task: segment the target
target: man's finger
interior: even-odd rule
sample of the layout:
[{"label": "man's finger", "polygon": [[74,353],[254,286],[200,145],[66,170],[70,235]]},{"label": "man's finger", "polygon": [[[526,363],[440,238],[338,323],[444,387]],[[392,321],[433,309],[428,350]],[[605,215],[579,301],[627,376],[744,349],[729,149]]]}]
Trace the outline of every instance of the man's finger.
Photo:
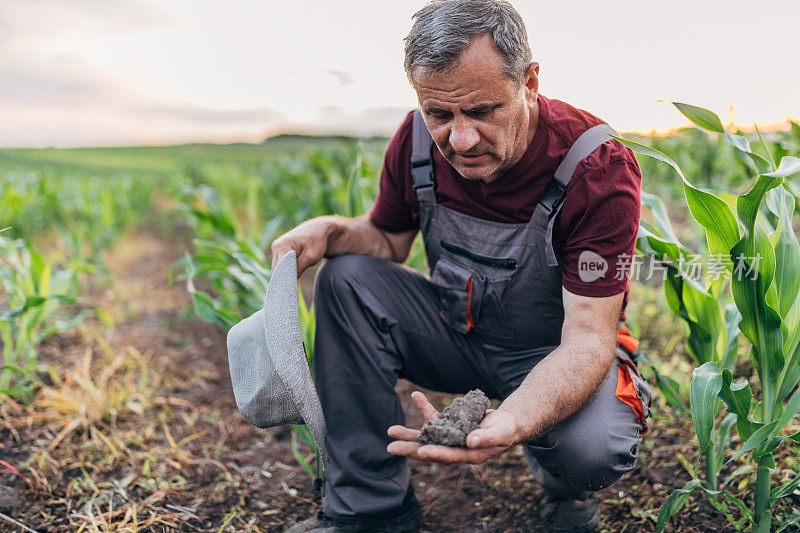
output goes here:
[{"label": "man's finger", "polygon": [[441,418],[441,415],[435,407],[431,404],[423,393],[419,391],[414,391],[411,395],[411,397],[427,422],[427,420],[433,420]]},{"label": "man's finger", "polygon": [[387,450],[390,454],[397,455],[415,457],[416,452],[422,445],[417,442],[412,442],[399,440],[391,442],[387,447]]},{"label": "man's finger", "polygon": [[469,433],[466,440],[468,449],[482,449],[503,446],[508,447],[513,443],[509,440],[514,436],[508,435],[503,431],[496,427],[478,428]]},{"label": "man's finger", "polygon": [[473,450],[464,448],[435,445],[424,445],[415,450],[414,457],[424,461],[433,461],[443,463],[463,463],[478,464],[483,462],[490,457],[502,452],[505,448],[499,448],[479,449]]},{"label": "man's finger", "polygon": [[388,428],[387,433],[390,437],[404,441],[410,441],[417,442],[421,431],[409,428],[399,425],[395,425]]},{"label": "man's finger", "polygon": [[284,248],[283,246],[279,246],[272,249],[272,257],[271,270],[275,271],[274,270],[280,260],[290,248]]}]

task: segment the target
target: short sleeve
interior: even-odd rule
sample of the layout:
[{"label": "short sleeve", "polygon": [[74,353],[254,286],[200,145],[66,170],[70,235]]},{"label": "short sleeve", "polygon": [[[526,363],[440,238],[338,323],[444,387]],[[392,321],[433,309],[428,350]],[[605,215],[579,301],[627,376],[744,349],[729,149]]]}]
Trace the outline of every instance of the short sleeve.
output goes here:
[{"label": "short sleeve", "polygon": [[577,170],[561,212],[557,225],[561,243],[562,269],[562,286],[574,294],[593,297],[604,297],[626,292],[629,287],[630,267],[635,249],[641,211],[641,173],[632,152],[603,164],[603,152],[598,156],[591,158]]},{"label": "short sleeve", "polygon": [[413,121],[413,111],[406,118],[388,144],[384,156],[380,177],[378,195],[369,215],[371,222],[380,229],[390,232],[401,232],[416,229],[418,225],[414,217],[414,207],[408,200],[407,192],[410,186],[410,171],[411,133]]}]

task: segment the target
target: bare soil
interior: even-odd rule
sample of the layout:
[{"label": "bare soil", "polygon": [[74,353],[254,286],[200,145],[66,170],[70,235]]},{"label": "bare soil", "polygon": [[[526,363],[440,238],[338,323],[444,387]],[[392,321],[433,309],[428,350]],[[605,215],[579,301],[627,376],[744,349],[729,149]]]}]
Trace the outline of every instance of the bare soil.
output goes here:
[{"label": "bare soil", "polygon": [[[87,303],[105,310],[115,321],[110,328],[95,320],[76,332],[49,340],[43,356],[59,370],[76,367],[74,382],[44,381],[61,392],[89,377],[100,384],[100,374],[118,354],[134,354],[144,364],[111,378],[103,390],[135,391],[95,416],[66,413],[40,395],[31,406],[23,406],[3,399],[0,408],[0,458],[19,469],[20,475],[0,473],[0,531],[23,531],[22,526],[44,532],[83,530],[202,531],[279,531],[319,509],[320,494],[313,488],[311,478],[298,466],[291,452],[291,435],[288,427],[260,430],[248,424],[237,411],[231,389],[223,329],[186,316],[191,303],[182,284],[167,286],[168,271],[183,249],[172,237],[141,229],[125,237],[107,256],[112,281],[89,292]],[[537,510],[541,492],[528,476],[522,451],[518,448],[478,466],[433,464],[411,461],[414,488],[423,508],[426,531],[538,531]],[[637,468],[611,487],[600,492],[604,517],[601,529],[609,531],[653,531],[658,509],[670,492],[690,479],[677,455],[696,461],[690,423],[668,411],[657,412],[643,444]],[[668,526],[671,531],[733,531],[726,519],[698,498]],[[397,387],[407,414],[407,426],[420,427],[423,421],[408,397],[415,386],[401,381]],[[74,419],[84,420],[53,447],[58,435]],[[442,409],[453,396],[433,393],[433,403]],[[89,404],[98,392],[86,392],[84,400]],[[88,352],[99,363],[85,364]]]}]

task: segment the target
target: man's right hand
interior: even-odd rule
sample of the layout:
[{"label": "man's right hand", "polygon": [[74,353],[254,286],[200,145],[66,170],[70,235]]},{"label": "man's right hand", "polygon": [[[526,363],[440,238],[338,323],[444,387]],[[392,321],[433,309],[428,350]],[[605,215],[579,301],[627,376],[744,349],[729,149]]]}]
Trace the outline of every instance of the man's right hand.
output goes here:
[{"label": "man's right hand", "polygon": [[335,222],[333,217],[323,216],[306,221],[274,241],[271,246],[272,262],[273,269],[282,256],[291,250],[295,250],[297,257],[297,272],[298,278],[305,269],[317,263],[324,257],[328,247],[328,241],[333,229]]},{"label": "man's right hand", "polygon": [[317,263],[324,257],[330,257],[343,254],[357,254],[380,258],[402,263],[407,258],[417,232],[415,229],[403,232],[391,233],[380,230],[372,224],[367,215],[352,218],[330,215],[308,220],[274,241],[271,247],[273,269],[284,254],[291,250],[296,250],[298,278],[305,269]]}]

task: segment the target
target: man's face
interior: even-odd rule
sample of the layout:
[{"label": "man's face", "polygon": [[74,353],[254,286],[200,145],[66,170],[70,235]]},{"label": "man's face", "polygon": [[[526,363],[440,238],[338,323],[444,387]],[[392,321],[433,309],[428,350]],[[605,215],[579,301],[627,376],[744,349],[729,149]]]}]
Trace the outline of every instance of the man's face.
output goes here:
[{"label": "man's face", "polygon": [[521,159],[532,138],[538,120],[538,64],[534,63],[527,71],[522,83],[509,79],[503,71],[504,61],[488,34],[475,38],[459,58],[455,66],[446,73],[436,73],[425,67],[414,67],[413,79],[423,117],[437,147],[450,164],[465,178],[473,180],[493,181]]}]

